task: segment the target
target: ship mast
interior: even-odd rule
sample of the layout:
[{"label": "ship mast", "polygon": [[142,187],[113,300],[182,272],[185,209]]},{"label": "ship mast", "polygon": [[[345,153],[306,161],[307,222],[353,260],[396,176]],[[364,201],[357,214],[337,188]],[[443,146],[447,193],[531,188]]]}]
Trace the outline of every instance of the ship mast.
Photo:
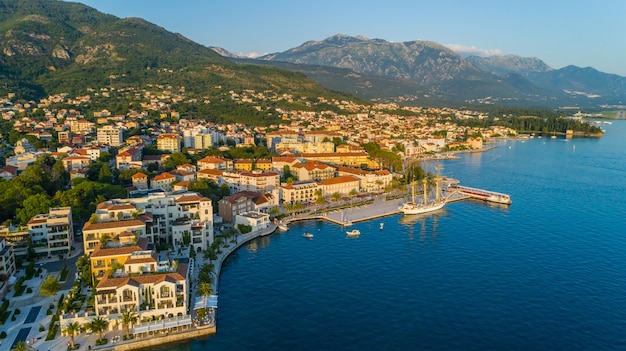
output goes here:
[{"label": "ship mast", "polygon": [[423,202],[425,206],[428,203],[427,198],[427,179],[428,178],[424,177],[423,182]]}]

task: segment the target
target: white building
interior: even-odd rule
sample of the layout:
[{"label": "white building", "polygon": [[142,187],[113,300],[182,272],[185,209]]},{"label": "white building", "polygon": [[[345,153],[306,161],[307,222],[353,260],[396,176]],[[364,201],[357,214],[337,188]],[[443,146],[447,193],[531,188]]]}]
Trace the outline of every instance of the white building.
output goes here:
[{"label": "white building", "polygon": [[69,254],[74,240],[73,225],[71,207],[63,207],[59,208],[50,208],[49,213],[45,214],[39,214],[32,217],[28,223],[29,235],[36,255],[50,258],[54,255],[59,255],[64,256]]},{"label": "white building", "polygon": [[97,140],[98,144],[103,145],[107,145],[116,147],[123,144],[123,134],[122,129],[111,125],[107,125],[97,129]]}]

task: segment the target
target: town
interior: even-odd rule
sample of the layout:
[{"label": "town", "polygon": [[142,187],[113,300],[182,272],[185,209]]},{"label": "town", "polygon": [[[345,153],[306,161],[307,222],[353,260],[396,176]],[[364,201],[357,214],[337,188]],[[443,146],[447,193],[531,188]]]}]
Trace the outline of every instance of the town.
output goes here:
[{"label": "town", "polygon": [[[62,93],[36,101],[15,100],[11,94],[0,99],[3,123],[10,128],[2,145],[5,163],[0,169],[0,187],[9,188],[12,181],[37,186],[37,180],[24,180],[35,173],[54,172],[57,185],[26,195],[3,193],[5,198],[12,196],[0,229],[0,295],[5,301],[0,309],[0,336],[11,349],[28,345],[36,349],[66,348],[81,349],[104,348],[147,340],[157,335],[187,338],[215,332],[217,263],[240,236],[270,232],[276,228],[275,221],[287,215],[338,203],[406,190],[403,174],[405,162],[449,156],[452,150],[481,150],[494,138],[516,136],[516,131],[506,127],[470,128],[451,123],[451,119],[485,119],[483,113],[447,108],[415,108],[383,103],[361,104],[318,97],[316,101],[286,94],[248,90],[223,92],[233,101],[261,112],[278,101],[310,107],[299,111],[275,107],[271,113],[279,113],[282,123],[262,126],[208,122],[199,118],[187,118],[171,106],[183,103],[211,105],[211,100],[187,95],[184,88],[162,84],[141,89],[129,87],[92,89],[80,97]],[[112,185],[124,191],[107,191],[85,204],[85,193],[69,193],[90,181]],[[109,98],[111,108],[81,113],[94,99],[105,103]],[[112,108],[119,105],[119,97],[131,102],[121,115]],[[24,317],[19,309],[32,308]],[[315,105],[330,107],[316,112]]]}]

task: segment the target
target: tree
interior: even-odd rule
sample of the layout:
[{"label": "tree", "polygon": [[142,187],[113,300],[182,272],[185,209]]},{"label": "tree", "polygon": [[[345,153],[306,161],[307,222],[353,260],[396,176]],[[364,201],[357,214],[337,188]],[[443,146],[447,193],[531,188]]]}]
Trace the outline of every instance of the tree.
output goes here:
[{"label": "tree", "polygon": [[69,335],[70,337],[71,349],[75,349],[75,343],[74,336],[78,334],[80,331],[81,325],[77,322],[71,322],[66,325],[64,329],[65,333]]},{"label": "tree", "polygon": [[98,333],[99,338],[98,339],[98,340],[102,340],[102,333],[107,330],[107,329],[109,325],[109,321],[99,316],[98,316],[88,323],[88,327],[94,332]]},{"label": "tree", "polygon": [[98,177],[98,181],[103,183],[110,184],[112,183],[113,178],[110,167],[107,163],[103,163],[103,164],[100,168],[99,174]]},{"label": "tree", "polygon": [[21,224],[25,224],[35,215],[43,213],[47,213],[52,205],[52,199],[45,193],[37,193],[26,198],[23,202],[22,207],[17,210],[16,217],[17,221]]},{"label": "tree", "polygon": [[337,200],[341,199],[341,194],[339,192],[335,192],[331,194],[331,198],[335,201],[339,201]]},{"label": "tree", "polygon": [[[201,282],[198,288],[198,292],[203,296],[205,303],[205,307],[206,305],[206,301],[209,296],[213,293],[213,290],[211,284],[207,282]],[[203,315],[205,316],[206,314],[206,307],[201,310],[204,311]],[[199,317],[202,318],[204,317]]]},{"label": "tree", "polygon": [[163,166],[165,170],[170,170],[174,169],[179,165],[191,163],[191,160],[184,154],[180,152],[174,152],[163,162]]},{"label": "tree", "polygon": [[126,339],[130,338],[129,332],[130,334],[130,328],[133,324],[137,322],[138,318],[138,317],[136,313],[132,311],[127,311],[129,312],[124,312],[118,317],[124,326],[125,327],[126,335]]},{"label": "tree", "polygon": [[48,276],[42,283],[40,286],[39,291],[39,295],[44,296],[52,296],[56,295],[57,292],[61,290],[62,286],[60,282],[58,282],[57,278],[52,276]]},{"label": "tree", "polygon": [[208,282],[206,283],[212,284],[214,279],[214,271],[215,267],[213,263],[204,263],[201,267],[198,276],[199,280],[203,282]]},{"label": "tree", "polygon": [[20,341],[10,350],[13,351],[27,351],[28,349],[28,347],[24,341]]}]

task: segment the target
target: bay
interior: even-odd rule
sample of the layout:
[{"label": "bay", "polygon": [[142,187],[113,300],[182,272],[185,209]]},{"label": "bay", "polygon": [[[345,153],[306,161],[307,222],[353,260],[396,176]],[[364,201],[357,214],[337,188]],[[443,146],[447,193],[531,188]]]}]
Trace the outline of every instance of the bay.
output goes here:
[{"label": "bay", "polygon": [[[461,179],[461,184],[510,194],[514,203],[508,208],[470,201],[452,203],[439,213],[411,218],[398,215],[353,225],[362,232],[359,238],[347,238],[343,228],[324,222],[306,222],[293,225],[289,231],[258,239],[243,247],[226,260],[220,279],[217,333],[205,339],[164,346],[161,350],[534,350],[622,350],[626,349],[626,167],[626,121],[614,121],[601,139],[562,139],[536,138],[524,141],[497,142],[497,148],[484,153],[463,154],[460,159],[438,163],[443,175]],[[307,230],[316,236],[308,241],[301,236]],[[384,230],[379,229],[379,222],[385,222]]]}]

